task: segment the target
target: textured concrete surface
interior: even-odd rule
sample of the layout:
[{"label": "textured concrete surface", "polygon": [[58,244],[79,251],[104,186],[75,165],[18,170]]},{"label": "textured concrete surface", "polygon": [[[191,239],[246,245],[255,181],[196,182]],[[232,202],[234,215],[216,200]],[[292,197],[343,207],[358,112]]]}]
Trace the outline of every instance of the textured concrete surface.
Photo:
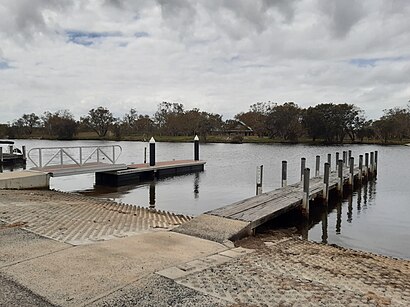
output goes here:
[{"label": "textured concrete surface", "polygon": [[277,240],[272,238],[265,244],[255,244],[255,237],[249,240],[251,247],[257,247],[253,253],[245,254],[234,261],[228,262],[180,277],[173,279],[178,283],[197,291],[226,301],[233,304],[242,304],[254,306],[379,306],[387,305],[396,306],[410,306],[410,262],[329,246],[292,238]]},{"label": "textured concrete surface", "polygon": [[17,198],[15,191],[0,190],[0,219],[10,224],[15,223],[23,224],[23,228],[46,237],[75,245],[84,244],[156,230],[168,230],[187,221],[191,218],[163,211],[156,211],[131,205],[118,203],[74,194],[51,191],[20,191]]},{"label": "textured concrete surface", "polygon": [[174,229],[173,231],[209,240],[222,243],[228,240],[235,240],[242,237],[250,234],[249,223],[206,214],[203,214]]},{"label": "textured concrete surface", "polygon": [[24,189],[45,188],[49,187],[50,176],[46,173],[37,171],[32,171],[26,170],[28,171],[21,171],[0,173],[0,189]]},{"label": "textured concrete surface", "polygon": [[161,269],[183,263],[225,250],[225,246],[217,243],[170,232],[157,232],[138,235],[130,237],[93,244],[77,246],[57,252],[52,253],[6,267],[0,268],[1,272],[41,296],[46,298],[54,304],[66,306],[76,306],[93,301],[108,294]]}]

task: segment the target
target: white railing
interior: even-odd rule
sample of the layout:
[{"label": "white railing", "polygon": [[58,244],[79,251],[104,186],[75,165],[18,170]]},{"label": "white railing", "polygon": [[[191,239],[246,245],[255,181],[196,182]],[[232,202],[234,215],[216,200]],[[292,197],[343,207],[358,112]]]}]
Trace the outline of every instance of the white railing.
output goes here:
[{"label": "white railing", "polygon": [[35,167],[41,168],[51,166],[76,165],[80,167],[87,163],[96,162],[102,162],[115,164],[122,152],[121,146],[117,145],[108,145],[104,146],[87,146],[65,147],[46,147],[32,148],[28,153],[28,159],[33,163]]}]

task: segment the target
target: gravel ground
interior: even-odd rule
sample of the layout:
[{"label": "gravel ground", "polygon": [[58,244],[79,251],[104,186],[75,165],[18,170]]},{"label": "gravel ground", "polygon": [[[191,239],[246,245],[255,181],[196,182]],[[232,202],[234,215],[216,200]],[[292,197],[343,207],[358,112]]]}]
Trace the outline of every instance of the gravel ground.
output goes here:
[{"label": "gravel ground", "polygon": [[43,307],[54,306],[41,297],[35,294],[28,289],[18,284],[4,276],[5,275],[0,274],[0,306],[17,306],[26,307],[38,306]]}]

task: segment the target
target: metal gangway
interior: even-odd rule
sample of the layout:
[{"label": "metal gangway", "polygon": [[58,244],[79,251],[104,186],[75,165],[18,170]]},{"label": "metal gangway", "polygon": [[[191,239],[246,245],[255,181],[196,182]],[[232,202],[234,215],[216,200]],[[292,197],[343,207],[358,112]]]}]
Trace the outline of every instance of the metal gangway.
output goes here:
[{"label": "metal gangway", "polygon": [[28,151],[27,157],[34,166],[30,169],[49,173],[53,177],[67,176],[72,175],[107,171],[122,170],[127,169],[127,165],[116,163],[122,152],[121,146],[117,145],[104,145],[100,146],[86,146],[52,147],[41,147],[33,148]]}]

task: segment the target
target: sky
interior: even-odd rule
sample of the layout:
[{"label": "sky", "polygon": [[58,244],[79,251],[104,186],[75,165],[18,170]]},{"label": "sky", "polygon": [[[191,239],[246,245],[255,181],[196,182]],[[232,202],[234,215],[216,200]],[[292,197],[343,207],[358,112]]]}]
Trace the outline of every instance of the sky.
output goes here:
[{"label": "sky", "polygon": [[70,110],[78,119],[92,108],[103,106],[109,108],[118,118],[133,108],[140,114],[153,114],[161,101],[182,103],[186,109],[197,108],[209,112],[222,114],[226,120],[257,102],[282,102],[292,101],[303,107],[324,103],[352,103],[362,108],[369,119],[381,117],[383,109],[407,106],[410,96],[410,1],[402,0],[165,0],[0,0],[0,122],[11,122],[25,113],[41,114],[45,111]]}]

